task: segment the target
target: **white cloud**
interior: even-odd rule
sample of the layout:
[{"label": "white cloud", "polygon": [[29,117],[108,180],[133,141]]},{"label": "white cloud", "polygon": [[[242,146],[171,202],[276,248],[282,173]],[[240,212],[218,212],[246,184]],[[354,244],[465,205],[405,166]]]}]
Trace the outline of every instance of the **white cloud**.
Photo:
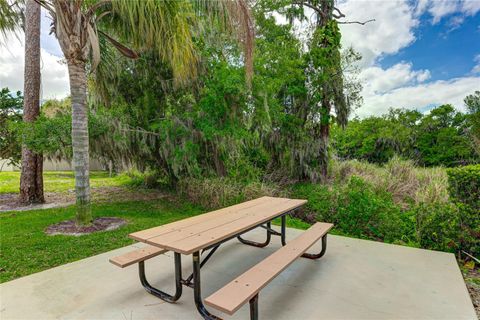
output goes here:
[{"label": "white cloud", "polygon": [[385,113],[391,107],[413,109],[422,109],[428,106],[444,104],[451,104],[460,110],[464,110],[464,105],[463,100],[465,96],[479,89],[480,77],[464,77],[462,78],[457,78],[446,81],[435,81],[428,83],[414,85],[412,86],[400,87],[382,94],[375,94],[364,90],[364,106],[356,111],[357,115],[361,117],[372,115],[379,115]]},{"label": "white cloud", "polygon": [[474,58],[474,62],[476,62],[476,65],[472,68],[471,72],[473,73],[471,74],[480,74],[480,54],[477,54]]},{"label": "white cloud", "polygon": [[436,1],[431,1],[429,6],[428,11],[432,16],[433,17],[432,22],[434,24],[438,23],[443,17],[458,11],[458,3],[457,1],[447,0],[434,0]]},{"label": "white cloud", "polygon": [[364,87],[364,92],[370,94],[381,94],[403,86],[415,84],[423,82],[430,78],[430,72],[427,70],[412,70],[412,63],[401,62],[387,69],[383,69],[377,66],[369,67],[361,71],[360,77],[365,84]]},{"label": "white cloud", "polygon": [[463,22],[465,16],[472,16],[480,11],[480,0],[420,0],[417,4],[415,15],[419,16],[427,12],[432,16],[432,23],[435,24],[441,21],[443,18],[456,13],[461,15],[456,17],[454,23]]},{"label": "white cloud", "polygon": [[[60,63],[63,57],[57,41],[52,35],[48,35],[50,28],[48,19],[46,19],[45,12],[42,11],[41,38],[41,100],[52,98],[63,98],[69,95],[69,83],[67,65]],[[1,47],[0,54],[0,88],[7,87],[12,91],[23,91],[24,75],[24,35],[21,34],[17,37],[11,34],[4,39],[0,39],[0,43],[5,44]]]},{"label": "white cloud", "polygon": [[[6,42],[8,46],[0,51],[0,87],[7,87],[12,91],[23,91],[24,75],[24,48],[23,43],[13,36],[9,36]],[[68,95],[69,89],[69,82],[67,69],[66,65],[60,63],[60,58],[49,53],[42,48],[41,51],[41,99],[56,98],[63,98]]]},{"label": "white cloud", "polygon": [[415,41],[414,29],[419,23],[413,12],[414,8],[406,1],[364,1],[350,0],[339,4],[339,8],[346,16],[345,20],[350,21],[363,21],[374,19],[376,20],[365,25],[351,24],[346,24],[340,25],[342,36],[342,43],[343,47],[353,46],[358,51],[362,54],[363,58],[362,62],[363,66],[370,66],[381,56],[385,54],[394,54],[403,48]]},{"label": "white cloud", "polygon": [[476,14],[476,13],[480,11],[480,1],[478,0],[466,0],[464,1],[463,1],[461,10],[467,14],[468,15],[472,16]]},{"label": "white cloud", "polygon": [[62,58],[63,54],[58,41],[52,33],[51,35],[51,23],[52,21],[49,14],[46,10],[42,8],[41,15],[41,47],[51,54]]}]

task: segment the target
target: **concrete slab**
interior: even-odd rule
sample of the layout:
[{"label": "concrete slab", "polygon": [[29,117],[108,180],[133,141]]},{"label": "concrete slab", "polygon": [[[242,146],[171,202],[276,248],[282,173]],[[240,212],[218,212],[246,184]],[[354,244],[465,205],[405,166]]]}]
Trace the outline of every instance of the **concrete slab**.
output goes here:
[{"label": "concrete slab", "polygon": [[[259,301],[261,319],[477,319],[459,269],[452,254],[417,249],[343,237],[329,236],[329,245],[326,256],[317,261],[300,259],[294,263],[261,292]],[[122,270],[109,263],[107,258],[132,250],[126,247],[42,272],[0,285],[0,316],[2,320],[13,319],[201,319],[194,306],[192,289],[185,288],[182,298],[175,304],[165,303],[147,293],[139,283],[136,265]],[[208,295],[261,260],[279,247],[279,239],[274,237],[271,246],[261,249],[243,245],[234,240],[222,246],[202,270],[203,296]],[[173,253],[151,259],[145,264],[152,284],[166,290],[173,290]],[[248,319],[248,304],[231,317],[212,310],[212,312],[227,319]],[[191,268],[191,256],[183,256],[184,275],[188,275]],[[260,229],[250,232],[248,238],[260,240],[265,236]],[[293,237],[302,231],[289,229],[288,236]]]}]

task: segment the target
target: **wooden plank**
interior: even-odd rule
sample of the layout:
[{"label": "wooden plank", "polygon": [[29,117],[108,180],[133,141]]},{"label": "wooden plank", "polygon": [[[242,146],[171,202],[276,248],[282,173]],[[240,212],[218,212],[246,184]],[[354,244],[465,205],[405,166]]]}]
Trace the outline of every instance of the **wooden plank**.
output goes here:
[{"label": "wooden plank", "polygon": [[334,226],[331,224],[318,222],[311,227],[301,235],[296,238],[238,277],[205,299],[205,304],[215,308],[230,315],[236,312],[239,308],[253,297],[272,280],[295,260],[308,250],[311,246],[330,230]]},{"label": "wooden plank", "polygon": [[272,218],[299,207],[304,204],[307,200],[298,200],[290,199],[286,202],[280,203],[274,206],[270,205],[265,207],[263,210],[251,215],[227,224],[224,224],[216,228],[195,234],[173,243],[166,243],[166,247],[174,247],[176,251],[186,254],[192,253],[210,245],[217,243],[234,235],[271,220]]},{"label": "wooden plank", "polygon": [[132,251],[122,255],[108,259],[111,263],[120,267],[123,268],[131,265],[151,258],[164,253],[168,251],[161,248],[153,246],[147,246],[147,247]]},{"label": "wooden plank", "polygon": [[242,209],[247,208],[253,207],[272,200],[277,198],[267,197],[261,197],[256,199],[248,201],[235,205],[210,212],[178,221],[164,225],[140,231],[129,234],[129,237],[134,239],[138,241],[144,242],[149,239],[167,233],[176,231],[189,226],[202,223],[208,221],[214,220],[221,216],[232,214]]},{"label": "wooden plank", "polygon": [[[279,208],[279,210],[288,204],[292,200],[284,198],[280,198],[276,199],[271,199],[268,201],[255,206],[239,209],[232,213],[219,216],[214,219],[207,220],[200,223],[183,227],[172,232],[160,235],[147,240],[148,243],[152,242],[159,246],[161,244],[157,241],[161,241],[163,247],[190,237],[194,237],[199,234],[213,231],[215,229],[227,225],[240,223],[240,220],[250,220],[254,222],[258,221],[257,216],[265,213],[274,208]],[[194,241],[200,240],[199,238]]]},{"label": "wooden plank", "polygon": [[163,236],[151,238],[146,241],[149,244],[157,246],[184,254],[189,254],[219,242],[258,225],[271,220],[272,218],[299,207],[304,204],[307,200],[291,199],[282,199],[284,200],[275,204],[266,203],[254,208],[256,211],[252,210],[240,218],[224,223],[222,223],[212,228],[208,228],[192,234],[182,234],[182,236],[174,239],[168,238],[165,240]]}]

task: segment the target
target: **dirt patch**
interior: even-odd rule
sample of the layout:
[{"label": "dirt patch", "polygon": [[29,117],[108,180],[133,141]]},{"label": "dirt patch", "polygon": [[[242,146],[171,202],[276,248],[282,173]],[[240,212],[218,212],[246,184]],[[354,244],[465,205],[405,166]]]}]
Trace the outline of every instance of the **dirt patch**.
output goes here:
[{"label": "dirt patch", "polygon": [[96,218],[90,226],[77,226],[74,220],[63,221],[59,223],[49,226],[44,232],[50,235],[69,235],[78,236],[95,232],[104,231],[108,231],[117,229],[122,226],[126,224],[126,222],[124,219],[113,217],[102,217],[100,218]]},{"label": "dirt patch", "polygon": [[[100,188],[91,188],[92,202],[96,203],[109,202],[140,201],[146,201],[159,199],[165,197],[164,193],[158,190],[144,189],[135,189],[123,187],[104,187]],[[22,211],[38,209],[44,209],[69,206],[75,203],[75,195],[73,190],[66,192],[51,192],[45,193],[45,204],[34,204],[26,206],[18,202],[18,193],[0,194],[0,212],[11,211]]]},{"label": "dirt patch", "polygon": [[480,270],[476,269],[472,269],[474,270],[464,270],[463,272],[465,280],[466,285],[469,292],[475,309],[478,316],[480,320]]}]

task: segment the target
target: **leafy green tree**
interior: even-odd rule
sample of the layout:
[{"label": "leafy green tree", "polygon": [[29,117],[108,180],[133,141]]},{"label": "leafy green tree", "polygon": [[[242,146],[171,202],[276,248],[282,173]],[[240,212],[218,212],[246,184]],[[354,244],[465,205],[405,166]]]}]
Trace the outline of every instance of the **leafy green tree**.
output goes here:
[{"label": "leafy green tree", "polygon": [[453,166],[475,162],[475,156],[467,134],[467,129],[469,125],[469,116],[457,111],[450,105],[444,105],[433,109],[427,116],[415,110],[391,109],[388,114],[381,116],[373,116],[363,119],[353,119],[344,131],[334,126],[333,135],[333,144],[338,156],[345,159],[360,159],[379,164],[385,163],[395,155],[414,160],[419,164],[429,166]]},{"label": "leafy green tree", "polygon": [[[310,170],[309,178],[315,181],[320,180],[326,181],[328,169],[330,129],[331,123],[335,122],[342,127],[346,125],[353,105],[358,101],[360,91],[358,86],[350,84],[346,87],[342,63],[351,60],[355,60],[355,55],[348,55],[354,51],[350,49],[347,54],[348,59],[342,59],[340,42],[341,38],[337,19],[345,17],[335,5],[335,0],[309,0],[305,1],[279,1],[284,7],[285,12],[291,23],[296,19],[305,22],[310,22],[311,35],[308,41],[308,51],[305,56],[306,62],[305,70],[307,82],[308,94],[307,100],[310,134],[316,139],[310,143],[310,152],[316,153],[316,161],[309,163],[310,168],[319,167],[319,173],[315,174],[314,170]],[[306,13],[306,8],[314,12],[311,19]]]},{"label": "leafy green tree", "polygon": [[469,132],[472,140],[472,144],[478,156],[480,156],[480,91],[475,91],[475,93],[467,96],[464,100],[465,105],[467,109],[469,116],[469,125],[470,123]]},{"label": "leafy green tree", "polygon": [[14,94],[10,92],[8,88],[2,88],[0,91],[0,159],[7,159],[11,165],[19,165],[21,157],[21,144],[14,129],[12,129],[12,125],[20,123],[22,120],[23,97],[19,91]]},{"label": "leafy green tree", "polygon": [[[96,70],[107,51],[101,49],[107,41],[128,58],[137,58],[138,54],[113,38],[118,37],[136,49],[151,48],[165,61],[169,63],[175,79],[177,83],[189,78],[195,74],[196,55],[194,51],[192,23],[198,15],[194,11],[202,8],[204,12],[212,13],[222,22],[226,21],[231,25],[238,22],[241,27],[237,28],[245,41],[246,62],[251,60],[253,44],[252,24],[249,18],[249,12],[245,2],[241,0],[233,2],[226,1],[198,2],[195,6],[189,1],[164,1],[148,0],[140,1],[118,0],[96,1],[42,0],[38,2],[49,12],[53,22],[52,26],[68,65],[72,105],[72,126],[73,164],[75,172],[75,187],[77,199],[77,224],[90,224],[92,219],[90,207],[88,116],[87,95],[87,64],[91,71]],[[104,65],[98,69],[97,80],[110,70]],[[225,17],[223,13],[231,13],[231,19]]]},{"label": "leafy green tree", "polygon": [[428,166],[438,165],[453,166],[471,163],[473,156],[471,146],[465,133],[467,123],[467,119],[466,115],[456,111],[452,105],[443,105],[431,110],[429,114],[423,118],[419,124],[418,131],[417,145],[420,156],[421,162]]}]

